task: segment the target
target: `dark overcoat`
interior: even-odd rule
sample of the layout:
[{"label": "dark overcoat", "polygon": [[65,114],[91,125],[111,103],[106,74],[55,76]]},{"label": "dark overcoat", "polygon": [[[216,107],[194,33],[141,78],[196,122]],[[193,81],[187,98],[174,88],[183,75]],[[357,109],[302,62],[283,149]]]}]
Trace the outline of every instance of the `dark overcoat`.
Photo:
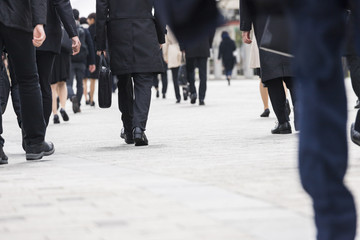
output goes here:
[{"label": "dark overcoat", "polygon": [[18,29],[29,32],[32,32],[34,27],[39,24],[46,24],[47,0],[0,0],[0,22],[6,26]]},{"label": "dark overcoat", "polygon": [[[291,64],[291,58],[268,52],[260,49],[259,53],[260,55],[261,77],[262,82],[265,83],[270,80],[282,77],[293,77],[292,69]],[[260,11],[256,5],[250,0],[240,0],[240,31],[250,31],[252,28],[252,24],[254,27],[254,32],[259,46],[264,31],[266,22],[268,15],[260,14],[256,14]],[[283,26],[279,26],[280,28]]]},{"label": "dark overcoat", "polygon": [[159,73],[164,71],[164,67],[162,61],[162,57],[159,44],[165,43],[164,27],[156,26],[156,18],[152,15],[153,4],[153,0],[97,0],[96,35],[97,50],[101,51],[106,49],[106,39],[108,42],[111,61],[111,69],[114,75],[118,75],[134,73]]},{"label": "dark overcoat", "polygon": [[236,49],[236,45],[234,41],[228,37],[225,37],[220,44],[219,49],[219,54],[218,58],[219,60],[222,59],[223,65],[226,71],[229,71],[233,69],[236,62],[236,60],[234,54],[233,54]]},{"label": "dark overcoat", "polygon": [[47,23],[45,26],[46,39],[41,47],[36,49],[39,51],[47,51],[59,54],[61,49],[62,30],[61,25],[61,21],[64,27],[70,38],[78,35],[75,20],[73,16],[72,9],[70,2],[70,0],[47,0]]}]

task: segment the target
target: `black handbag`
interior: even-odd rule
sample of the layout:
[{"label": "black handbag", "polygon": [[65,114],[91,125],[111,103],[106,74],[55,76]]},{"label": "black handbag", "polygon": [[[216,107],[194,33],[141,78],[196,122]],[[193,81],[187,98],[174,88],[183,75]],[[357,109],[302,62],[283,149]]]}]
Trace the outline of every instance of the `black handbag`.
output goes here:
[{"label": "black handbag", "polygon": [[99,70],[99,79],[98,77],[99,84],[98,95],[99,107],[102,108],[110,108],[112,103],[112,74],[110,69],[106,61],[104,54],[102,53],[100,57]]},{"label": "black handbag", "polygon": [[262,38],[260,42],[260,49],[277,54],[288,57],[293,57],[291,50],[291,43],[290,22],[286,14],[275,14],[270,16],[269,16],[267,20]]},{"label": "black handbag", "polygon": [[188,84],[187,73],[185,59],[184,55],[182,55],[182,63],[180,67],[179,66],[178,77],[178,82],[179,86],[187,86]]}]

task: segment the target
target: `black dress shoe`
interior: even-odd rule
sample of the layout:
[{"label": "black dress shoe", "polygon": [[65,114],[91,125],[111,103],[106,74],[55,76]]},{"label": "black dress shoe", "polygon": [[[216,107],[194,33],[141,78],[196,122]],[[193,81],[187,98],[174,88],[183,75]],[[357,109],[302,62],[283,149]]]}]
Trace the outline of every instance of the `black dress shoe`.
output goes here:
[{"label": "black dress shoe", "polygon": [[187,101],[188,97],[188,92],[187,88],[183,88],[183,95],[184,101]]},{"label": "black dress shoe", "polygon": [[271,133],[274,134],[291,134],[292,132],[291,126],[289,122],[287,122],[280,124],[278,122],[274,129],[271,130]]},{"label": "black dress shoe", "polygon": [[289,117],[291,113],[291,109],[288,99],[286,99],[286,103],[285,108],[287,114]]},{"label": "black dress shoe", "polygon": [[64,109],[60,109],[60,113],[64,121],[69,121],[69,117],[65,110]]},{"label": "black dress shoe", "polygon": [[160,95],[159,90],[156,90],[156,98],[159,98]]},{"label": "black dress shoe", "polygon": [[144,132],[141,128],[137,127],[135,129],[134,127],[133,133],[133,137],[135,142],[135,146],[147,146],[148,144],[148,140]]},{"label": "black dress shoe", "polygon": [[79,112],[80,112],[80,106],[78,100],[76,96],[74,96],[70,99],[72,100],[72,105],[73,111],[75,114]]},{"label": "black dress shoe", "polygon": [[191,104],[195,104],[197,99],[197,94],[196,93],[192,93],[190,97],[191,101]]},{"label": "black dress shoe", "polygon": [[360,109],[360,101],[358,100],[357,99],[356,104],[354,108],[356,109]]},{"label": "black dress shoe", "polygon": [[264,112],[259,116],[262,117],[269,117],[270,113],[270,111],[268,108],[264,110]]},{"label": "black dress shoe", "polygon": [[60,124],[60,120],[58,115],[56,113],[53,118],[54,125],[55,124]]},{"label": "black dress shoe", "polygon": [[176,101],[177,104],[181,102],[180,98],[179,100],[178,98]]},{"label": "black dress shoe", "polygon": [[134,140],[133,135],[132,133],[125,133],[124,127],[121,131],[120,137],[125,140],[125,143],[130,144],[134,144]]},{"label": "black dress shoe", "polygon": [[52,155],[55,151],[55,149],[53,143],[44,141],[44,142],[38,144],[34,144],[26,146],[26,159],[29,160],[38,160],[42,159],[43,156],[48,156]]},{"label": "black dress shoe", "polygon": [[164,99],[166,99],[166,94],[163,94],[162,97]]},{"label": "black dress shoe", "polygon": [[199,105],[201,106],[205,106],[205,104],[204,100],[199,100]]},{"label": "black dress shoe", "polygon": [[351,130],[350,135],[351,135],[351,139],[353,142],[354,143],[359,146],[360,146],[360,132],[359,132],[355,130],[355,126],[354,122],[351,126]]},{"label": "black dress shoe", "polygon": [[4,154],[3,148],[4,147],[0,146],[0,165],[8,164],[8,158],[5,153]]}]

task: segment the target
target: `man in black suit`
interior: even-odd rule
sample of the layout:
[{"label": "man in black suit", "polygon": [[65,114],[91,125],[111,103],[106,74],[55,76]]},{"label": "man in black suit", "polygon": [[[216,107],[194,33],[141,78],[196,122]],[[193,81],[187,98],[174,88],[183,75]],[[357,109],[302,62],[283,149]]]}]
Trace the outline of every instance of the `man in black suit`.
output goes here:
[{"label": "man in black suit", "polygon": [[45,124],[42,106],[41,91],[39,84],[34,47],[40,47],[43,43],[46,37],[43,25],[46,24],[46,13],[47,11],[46,0],[6,0],[0,2],[0,45],[1,49],[5,47],[10,56],[19,85],[19,89],[21,104],[22,123],[25,134],[26,156],[26,160],[36,160],[49,155],[53,154],[55,150],[53,144],[45,142]]},{"label": "man in black suit", "polygon": [[78,36],[76,25],[72,12],[72,8],[69,0],[47,0],[47,23],[45,27],[45,32],[47,37],[42,46],[37,49],[36,54],[37,65],[39,74],[40,84],[42,92],[43,106],[44,118],[47,126],[48,125],[50,116],[52,111],[52,102],[51,79],[52,70],[56,54],[60,54],[62,33],[61,22],[73,43],[73,54],[77,54],[80,49],[80,42]]},{"label": "man in black suit", "polygon": [[111,69],[113,74],[118,76],[119,102],[119,108],[122,114],[122,119],[124,127],[124,137],[126,143],[131,144],[135,142],[135,146],[141,146],[148,145],[148,140],[145,134],[151,99],[151,89],[153,84],[153,80],[158,73],[164,72],[164,68],[160,48],[160,44],[165,43],[165,27],[157,23],[157,18],[152,15],[153,1],[135,0],[130,1],[126,0],[97,0],[97,9],[96,28],[97,46],[98,54],[106,52],[106,42],[108,41],[111,60]]},{"label": "man in black suit", "polygon": [[188,80],[190,87],[190,94],[191,104],[195,104],[197,99],[197,93],[195,83],[195,69],[197,65],[199,72],[200,83],[199,88],[199,105],[205,105],[205,99],[207,87],[207,61],[210,56],[210,49],[212,45],[214,35],[211,35],[211,37],[205,37],[198,41],[194,44],[186,47],[182,47],[182,50],[185,51],[186,61],[186,65]]}]

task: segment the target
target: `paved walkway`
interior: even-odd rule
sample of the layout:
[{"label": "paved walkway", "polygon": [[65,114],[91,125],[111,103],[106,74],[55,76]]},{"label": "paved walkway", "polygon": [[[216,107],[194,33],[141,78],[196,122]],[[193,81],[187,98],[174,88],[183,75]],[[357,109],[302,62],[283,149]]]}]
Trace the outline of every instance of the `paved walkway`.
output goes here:
[{"label": "paved walkway", "polygon": [[[143,240],[290,240],[316,239],[312,217],[311,202],[300,186],[297,169],[297,134],[282,136],[271,136],[270,129],[274,126],[275,118],[273,112],[268,120],[258,117],[262,110],[258,89],[258,80],[236,80],[230,88],[224,81],[209,81],[206,107],[200,107],[186,102],[176,105],[171,84],[167,100],[153,99],[147,134],[150,141],[150,146],[137,148],[125,145],[119,137],[121,127],[116,95],[113,99],[113,107],[106,110],[84,106],[81,114],[70,114],[70,122],[49,126],[47,137],[56,145],[56,154],[38,162],[26,162],[21,147],[21,135],[10,106],[4,117],[6,145],[5,150],[9,157],[9,165],[0,167],[0,240],[106,240],[110,239]],[[360,207],[360,149],[350,144],[350,168],[347,180],[358,200]],[[348,83],[350,120],[354,119],[356,111],[352,109],[356,99]]]}]

